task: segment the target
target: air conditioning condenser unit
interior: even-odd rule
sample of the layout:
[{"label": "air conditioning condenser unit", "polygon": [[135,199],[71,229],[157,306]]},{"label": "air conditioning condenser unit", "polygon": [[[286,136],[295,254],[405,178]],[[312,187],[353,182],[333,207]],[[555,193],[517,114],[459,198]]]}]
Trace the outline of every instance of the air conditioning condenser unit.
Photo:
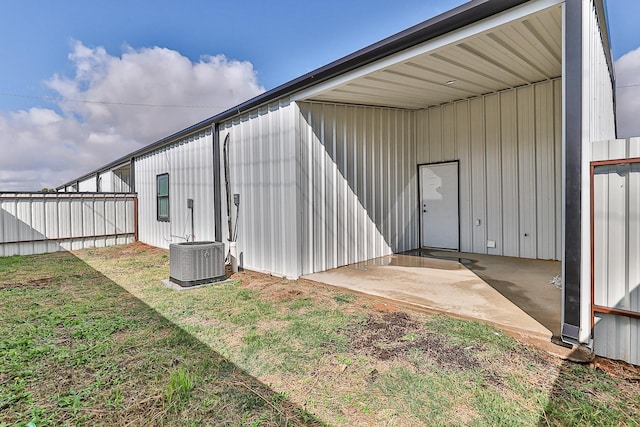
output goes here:
[{"label": "air conditioning condenser unit", "polygon": [[225,260],[224,245],[222,242],[200,241],[202,242],[186,242],[174,244],[170,244],[170,281],[184,287],[189,287],[221,280],[225,279]]}]

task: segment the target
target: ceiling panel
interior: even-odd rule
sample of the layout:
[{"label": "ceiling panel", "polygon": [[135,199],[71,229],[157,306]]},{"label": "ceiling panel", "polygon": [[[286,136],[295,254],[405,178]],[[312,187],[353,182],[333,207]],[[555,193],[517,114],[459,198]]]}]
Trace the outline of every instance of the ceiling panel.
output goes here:
[{"label": "ceiling panel", "polygon": [[519,78],[519,84],[526,84],[527,82],[543,80],[551,77],[544,73],[544,66],[538,66],[537,61],[524,50],[514,48],[512,43],[501,37],[497,34],[492,33],[486,37],[476,39],[469,42],[465,45],[476,54],[488,58],[497,67],[503,67],[509,75]]},{"label": "ceiling panel", "polygon": [[560,76],[562,52],[561,7],[556,6],[443,47],[412,57],[330,88],[307,99],[312,100],[354,104],[388,106],[415,109],[428,107],[546,80]]},{"label": "ceiling panel", "polygon": [[[441,77],[440,83],[444,85],[449,81],[455,81],[457,86],[461,83],[465,83],[471,87],[472,92],[477,93],[486,93],[494,90],[498,87],[502,87],[503,83],[496,80],[493,76],[480,74],[471,66],[460,67],[440,59],[439,55],[433,55],[416,59],[415,63],[422,67],[437,69]],[[412,65],[411,63],[406,65]]]}]

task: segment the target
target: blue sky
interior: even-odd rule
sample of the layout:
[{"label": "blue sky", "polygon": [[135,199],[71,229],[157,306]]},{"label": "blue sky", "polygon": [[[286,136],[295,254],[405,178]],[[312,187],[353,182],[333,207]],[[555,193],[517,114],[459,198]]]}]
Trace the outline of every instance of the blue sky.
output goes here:
[{"label": "blue sky", "polygon": [[[62,3],[30,0],[0,0],[0,142],[4,155],[0,157],[0,190],[26,190],[58,185],[130,151],[264,91],[463,3],[463,0],[350,1],[327,0],[320,2],[246,0],[241,2],[217,1],[182,2],[162,0],[113,0],[102,2],[66,0]],[[640,47],[640,31],[637,26],[640,4],[639,0],[608,0],[608,14],[614,60]],[[165,114],[176,120],[163,120],[146,113],[151,107],[62,103],[54,100],[59,98],[159,105],[189,105],[195,108],[167,108]],[[168,88],[165,97],[135,98],[136,87],[166,88],[179,79],[198,82],[186,88]],[[222,81],[230,87],[226,94],[204,90]],[[53,162],[35,161],[34,150]],[[142,127],[152,120],[161,124],[152,129]],[[118,68],[121,74],[106,75],[107,70]],[[119,127],[135,129],[130,132],[117,132]],[[126,122],[135,113],[140,121]],[[203,96],[180,96],[197,91]],[[626,67],[635,70],[637,58]],[[126,74],[133,66],[138,72]],[[94,141],[91,150],[85,141]]]},{"label": "blue sky", "polygon": [[[102,2],[67,0],[62,8],[58,2],[23,0],[17,2],[6,1],[0,21],[0,92],[39,97],[48,93],[42,82],[55,73],[73,73],[67,60],[71,44],[77,39],[89,47],[104,46],[109,53],[120,54],[125,44],[135,48],[157,46],[175,50],[196,62],[202,54],[224,54],[229,58],[250,61],[258,72],[259,81],[267,90],[365,46],[463,3],[462,0],[430,1],[340,1],[304,2],[287,0],[269,1],[214,1],[182,2],[162,0],[147,1],[113,0]],[[0,109],[27,108],[38,102],[32,99],[18,99],[1,96]]]}]

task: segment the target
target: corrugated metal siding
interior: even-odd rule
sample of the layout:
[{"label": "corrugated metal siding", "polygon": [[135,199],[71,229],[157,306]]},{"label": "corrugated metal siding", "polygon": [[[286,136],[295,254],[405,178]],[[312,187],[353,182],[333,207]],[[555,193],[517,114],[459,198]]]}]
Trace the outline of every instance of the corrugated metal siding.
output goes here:
[{"label": "corrugated metal siding", "polygon": [[[177,141],[163,148],[135,159],[136,185],[139,202],[139,241],[158,247],[168,248],[170,243],[177,243],[191,240],[191,213],[187,206],[187,199],[194,199],[194,232],[196,241],[215,240],[213,170],[213,144],[211,128]],[[170,222],[157,221],[156,202],[156,175],[169,173]]]},{"label": "corrugated metal siding", "polygon": [[[472,244],[470,252],[486,253],[487,229],[487,217],[486,212],[487,204],[487,195],[486,191],[478,192],[479,188],[486,189],[486,169],[485,165],[486,161],[485,140],[485,120],[488,116],[484,115],[484,97],[467,100],[469,106],[470,128],[470,155],[469,159],[473,159],[469,164],[465,165],[460,164],[460,168],[469,167],[471,171],[471,177],[472,187],[469,193],[471,197],[467,202],[470,203],[470,208],[471,215],[474,221],[479,220],[480,224],[473,223],[471,239]],[[427,140],[428,148],[432,145],[441,145],[446,142],[441,140],[437,141]],[[439,126],[441,123],[434,123],[430,121],[428,127]],[[433,162],[434,157],[429,157],[428,163]],[[420,120],[418,115],[418,126],[420,129]],[[432,148],[428,152],[433,153]]]},{"label": "corrugated metal siding", "polygon": [[113,175],[112,171],[108,171],[103,173],[99,175],[100,183],[100,187],[99,191],[102,192],[112,192],[113,190]]},{"label": "corrugated metal siding", "polygon": [[581,235],[582,239],[581,248],[581,325],[580,337],[583,342],[588,342],[590,335],[590,318],[591,314],[589,309],[591,296],[590,288],[591,274],[590,251],[591,247],[590,234],[590,215],[589,164],[592,159],[591,150],[593,141],[600,141],[611,140],[616,137],[615,130],[613,90],[598,20],[597,12],[593,0],[582,0],[583,6],[582,32],[583,36],[582,55],[582,102],[583,106],[582,117],[582,186],[581,209],[582,215],[581,222],[582,226]]},{"label": "corrugated metal siding", "polygon": [[26,193],[22,194],[0,193],[0,256],[25,255],[112,245],[130,243],[134,241],[135,225],[134,194],[85,194],[63,193],[48,194],[44,193]]},{"label": "corrugated metal siding", "polygon": [[[596,167],[594,178],[594,260],[594,303],[598,305],[640,312],[640,165],[636,164],[629,167],[611,166]],[[619,359],[640,365],[640,320],[618,316],[597,314],[599,319],[594,330],[594,349],[598,355]],[[631,139],[595,142],[592,147],[593,160],[604,160],[640,157],[640,137]]]},{"label": "corrugated metal siding", "polygon": [[[588,148],[592,141],[602,141],[615,138],[614,98],[610,72],[606,58],[596,12],[593,0],[582,0],[585,3],[583,21],[583,105],[584,109],[583,124],[587,132],[583,136]],[[586,155],[585,160],[588,164],[590,157]]]},{"label": "corrugated metal siding", "polygon": [[[296,141],[298,129],[296,129],[297,105],[286,100],[282,100],[220,125],[221,157],[225,135],[230,134],[229,151],[229,161],[231,194],[240,194],[240,206],[238,216],[234,205],[232,211],[233,222],[237,222],[237,245],[240,264],[249,269],[294,278],[300,275],[297,196],[298,162]],[[226,210],[222,207],[223,224],[227,221]],[[222,235],[226,241],[228,232],[225,228]],[[223,202],[227,198],[223,191]],[[224,184],[224,170],[221,177]]]},{"label": "corrugated metal siding", "polygon": [[78,188],[80,192],[96,192],[97,190],[97,183],[96,178],[97,177],[93,176],[91,177],[79,182],[79,186]]},{"label": "corrugated metal siding", "polygon": [[317,103],[300,103],[300,125],[301,175],[299,184],[301,199],[302,274],[312,273],[417,247],[419,222],[417,211],[417,165],[415,159],[415,144],[414,113],[406,110]]},{"label": "corrugated metal siding", "polygon": [[[561,259],[561,187],[562,183],[561,164],[561,82],[557,79],[416,112],[417,132],[417,163],[431,163],[454,160],[460,160],[460,237],[461,251],[541,259]],[[496,241],[496,248],[487,248],[487,240]]]},{"label": "corrugated metal siding", "polygon": [[626,317],[603,314],[597,314],[596,317],[597,322],[594,328],[594,351],[597,355],[614,359],[622,360],[636,365],[640,365],[640,320]]},{"label": "corrugated metal siding", "polygon": [[126,192],[130,191],[130,168],[124,168],[122,169],[113,170],[111,174],[111,179],[112,183],[111,185],[112,191],[117,192]]}]

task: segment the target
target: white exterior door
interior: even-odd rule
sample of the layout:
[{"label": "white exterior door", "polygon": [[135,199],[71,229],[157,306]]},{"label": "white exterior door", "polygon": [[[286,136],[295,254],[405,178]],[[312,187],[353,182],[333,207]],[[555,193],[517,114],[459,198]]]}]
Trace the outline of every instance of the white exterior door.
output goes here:
[{"label": "white exterior door", "polygon": [[459,250],[459,227],[458,162],[445,163],[420,166],[420,190],[422,229],[422,247],[429,247]]}]

